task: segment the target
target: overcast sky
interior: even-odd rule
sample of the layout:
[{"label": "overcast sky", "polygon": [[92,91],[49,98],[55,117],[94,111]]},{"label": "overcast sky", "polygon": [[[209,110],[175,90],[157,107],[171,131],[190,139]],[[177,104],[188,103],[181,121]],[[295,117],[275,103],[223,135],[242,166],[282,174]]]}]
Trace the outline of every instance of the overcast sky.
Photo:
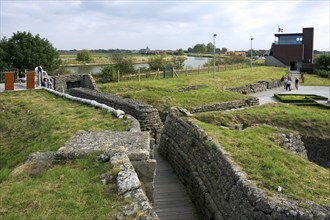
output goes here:
[{"label": "overcast sky", "polygon": [[225,48],[229,50],[248,50],[250,46],[250,39],[253,38],[253,49],[270,49],[271,44],[274,40],[274,35],[279,27],[283,28],[285,33],[301,33],[303,27],[314,27],[314,50],[329,50],[329,19],[330,4],[329,0],[273,1],[208,1],[186,0],[175,1],[165,0],[133,0],[127,1],[101,0],[97,1],[87,0],[75,0],[71,1],[61,0],[39,0],[35,1],[25,0],[0,0],[1,17],[0,30],[1,39],[5,36],[9,38],[16,32],[30,31],[34,35],[38,34],[43,38],[48,39],[58,50],[81,49],[141,49],[147,46],[151,49],[177,49],[181,48],[185,50],[199,43],[206,44],[213,41],[213,34],[216,33],[216,47]]}]

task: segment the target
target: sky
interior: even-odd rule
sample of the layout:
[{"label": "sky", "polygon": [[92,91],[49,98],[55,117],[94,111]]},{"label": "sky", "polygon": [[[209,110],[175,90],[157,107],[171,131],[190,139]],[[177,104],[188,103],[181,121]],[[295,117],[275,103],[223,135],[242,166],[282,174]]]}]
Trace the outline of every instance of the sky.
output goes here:
[{"label": "sky", "polygon": [[48,40],[57,50],[106,49],[119,49],[138,50],[148,47],[152,50],[171,50],[192,48],[197,44],[215,42],[216,48],[226,48],[232,51],[250,50],[251,44],[251,38],[253,38],[252,45],[253,49],[264,49],[269,50],[279,27],[283,28],[284,33],[302,33],[302,27],[314,27],[314,50],[329,51],[330,43],[329,35],[330,5],[330,0],[302,0],[270,1],[234,0],[230,1],[212,0],[208,1],[188,0],[173,1],[169,0],[85,0],[0,0],[0,37],[10,38],[15,32],[30,32]]}]

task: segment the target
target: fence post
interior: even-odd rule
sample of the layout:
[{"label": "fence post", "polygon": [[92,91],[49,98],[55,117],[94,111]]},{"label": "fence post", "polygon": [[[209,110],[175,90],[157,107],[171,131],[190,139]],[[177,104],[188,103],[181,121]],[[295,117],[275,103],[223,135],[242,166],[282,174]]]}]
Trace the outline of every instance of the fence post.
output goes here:
[{"label": "fence post", "polygon": [[188,76],[188,67],[186,65],[186,76]]},{"label": "fence post", "polygon": [[198,75],[200,72],[200,65],[198,65]]},{"label": "fence post", "polygon": [[210,73],[210,64],[208,64],[208,73]]},{"label": "fence post", "polygon": [[118,83],[120,80],[120,71],[118,69],[118,75],[117,73],[118,79]]},{"label": "fence post", "polygon": [[140,67],[138,70],[138,79],[140,82]]}]

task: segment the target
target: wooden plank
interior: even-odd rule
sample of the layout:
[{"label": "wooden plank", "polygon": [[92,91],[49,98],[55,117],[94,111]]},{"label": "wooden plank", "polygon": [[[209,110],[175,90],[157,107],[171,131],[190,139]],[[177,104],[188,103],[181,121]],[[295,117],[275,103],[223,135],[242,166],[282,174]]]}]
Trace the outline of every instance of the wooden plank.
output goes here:
[{"label": "wooden plank", "polygon": [[156,150],[155,153],[155,158],[157,161],[157,166],[156,175],[154,183],[154,207],[157,214],[160,220],[193,220],[198,219],[195,209],[186,192],[184,187],[178,179],[175,174],[170,164],[161,157]]}]

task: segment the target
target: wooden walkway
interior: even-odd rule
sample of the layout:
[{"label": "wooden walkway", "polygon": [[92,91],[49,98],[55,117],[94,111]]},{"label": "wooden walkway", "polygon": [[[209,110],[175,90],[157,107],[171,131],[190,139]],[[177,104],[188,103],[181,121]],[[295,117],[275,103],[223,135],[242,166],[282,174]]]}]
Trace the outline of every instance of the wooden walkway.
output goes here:
[{"label": "wooden walkway", "polygon": [[160,220],[197,220],[198,218],[195,209],[186,192],[183,186],[176,176],[173,170],[168,162],[158,154],[157,150],[155,150],[155,158],[157,161],[157,167],[155,180],[154,185],[155,186],[154,193],[154,207],[157,214]]}]

